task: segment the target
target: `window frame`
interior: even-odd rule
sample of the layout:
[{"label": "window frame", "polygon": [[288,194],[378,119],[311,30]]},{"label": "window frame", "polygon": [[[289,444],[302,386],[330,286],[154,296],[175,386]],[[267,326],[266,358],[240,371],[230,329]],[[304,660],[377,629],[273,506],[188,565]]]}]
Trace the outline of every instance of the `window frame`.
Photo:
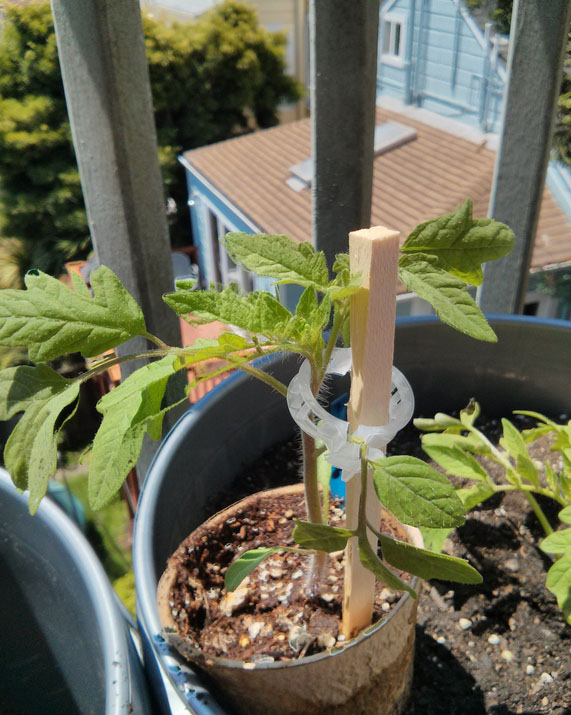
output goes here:
[{"label": "window frame", "polygon": [[[407,20],[406,16],[400,13],[386,12],[381,17],[381,36],[380,40],[381,54],[381,63],[400,68],[404,68],[406,61],[406,48],[407,26]],[[398,46],[398,53],[395,53],[395,39],[397,26],[400,26]],[[388,52],[384,52],[385,44],[387,37],[387,25],[388,27]]]},{"label": "window frame", "polygon": [[[221,286],[225,286],[236,282],[242,291],[251,292],[254,287],[253,275],[242,266],[233,264],[220,240],[223,235],[230,231],[238,231],[240,230],[206,198],[202,197],[202,206],[204,221],[206,248],[208,254],[207,260],[211,270],[215,276],[217,282],[219,278]],[[216,224],[216,231],[213,225]]]}]

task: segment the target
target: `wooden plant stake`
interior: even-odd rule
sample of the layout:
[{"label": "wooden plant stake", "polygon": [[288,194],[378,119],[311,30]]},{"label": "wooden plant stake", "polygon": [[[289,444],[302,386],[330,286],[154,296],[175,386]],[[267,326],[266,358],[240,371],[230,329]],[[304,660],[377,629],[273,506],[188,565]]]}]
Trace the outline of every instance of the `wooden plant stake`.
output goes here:
[{"label": "wooden plant stake", "polygon": [[[360,425],[374,426],[388,423],[394,343],[399,242],[400,233],[383,227],[375,227],[349,233],[350,263],[351,273],[361,273],[361,289],[351,298],[351,313],[352,377],[348,416],[351,432]],[[349,639],[372,622],[375,576],[360,563],[357,537],[348,540],[345,558],[345,583],[342,632]],[[357,527],[361,480],[359,473],[348,481],[346,487],[346,527],[352,529]],[[377,527],[380,517],[379,503],[369,474],[367,496],[367,519]],[[369,541],[376,554],[377,540],[369,531]]]}]

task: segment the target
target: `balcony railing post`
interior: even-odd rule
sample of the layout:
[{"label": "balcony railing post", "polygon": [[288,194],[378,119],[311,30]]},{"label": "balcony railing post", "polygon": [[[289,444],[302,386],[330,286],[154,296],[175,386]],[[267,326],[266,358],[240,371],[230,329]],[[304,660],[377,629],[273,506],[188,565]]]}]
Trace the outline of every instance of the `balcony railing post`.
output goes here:
[{"label": "balcony railing post", "polygon": [[500,144],[497,156],[488,216],[506,223],[515,231],[516,243],[513,252],[507,257],[487,265],[479,299],[485,313],[522,313],[535,234],[537,226],[550,150],[556,103],[561,82],[562,65],[571,14],[571,2],[567,0],[515,0],[513,9],[504,114]]},{"label": "balcony railing post", "polygon": [[310,9],[312,153],[314,163],[313,192],[313,237],[316,248],[325,251],[330,266],[336,253],[347,251],[349,231],[369,227],[371,206],[379,12],[379,0],[311,0]]},{"label": "balcony railing post", "polygon": [[[180,344],[180,328],[178,320],[161,299],[161,294],[173,289],[173,276],[161,174],[159,167],[148,70],[146,59],[139,0],[52,0],[58,50],[73,140],[93,244],[99,261],[114,270],[127,288],[143,308],[148,330],[172,345]],[[146,348],[142,338],[127,343],[120,354]],[[123,380],[131,371],[129,364],[121,367]],[[145,474],[147,461],[143,455],[140,473]]]}]

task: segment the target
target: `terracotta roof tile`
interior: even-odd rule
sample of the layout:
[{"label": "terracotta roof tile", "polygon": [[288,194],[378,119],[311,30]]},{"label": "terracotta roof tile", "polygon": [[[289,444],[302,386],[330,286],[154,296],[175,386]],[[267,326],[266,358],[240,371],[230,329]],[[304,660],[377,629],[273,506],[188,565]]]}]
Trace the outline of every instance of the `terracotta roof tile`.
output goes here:
[{"label": "terracotta roof tile", "polygon": [[[417,138],[377,157],[374,162],[372,223],[389,226],[401,231],[403,240],[418,223],[453,209],[469,196],[473,199],[475,216],[486,216],[496,153],[482,146],[388,110],[377,108],[376,124],[392,120],[416,128]],[[311,188],[293,191],[285,182],[291,175],[289,167],[310,157],[310,120],[301,120],[190,151],[185,154],[186,160],[205,177],[263,232],[285,234],[299,241],[309,239],[311,231]],[[532,261],[534,269],[571,260],[571,227],[564,213],[546,188],[544,193]]]}]

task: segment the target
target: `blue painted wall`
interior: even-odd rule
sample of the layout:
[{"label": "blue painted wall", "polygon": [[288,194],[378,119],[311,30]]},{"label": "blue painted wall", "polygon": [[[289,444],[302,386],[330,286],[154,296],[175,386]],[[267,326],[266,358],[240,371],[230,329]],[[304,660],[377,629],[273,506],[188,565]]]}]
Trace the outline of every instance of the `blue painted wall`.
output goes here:
[{"label": "blue painted wall", "polygon": [[[378,94],[396,97],[408,104],[414,104],[487,131],[495,132],[499,130],[501,104],[505,76],[501,59],[495,62],[492,45],[486,42],[483,33],[473,19],[461,0],[386,0],[381,4],[378,76]],[[384,20],[402,20],[400,61],[383,53],[386,40],[387,25]]]},{"label": "blue painted wall", "polygon": [[[377,80],[378,96],[388,95],[489,132],[499,133],[500,129],[502,97],[505,83],[505,71],[501,59],[496,61],[492,47],[461,0],[384,0],[381,4],[378,70]],[[186,169],[193,239],[199,250],[202,277],[207,283],[217,281],[206,245],[208,231],[205,225],[205,206],[213,209],[231,229],[252,233],[260,229],[247,221],[243,215],[202,179],[183,159],[182,163]],[[571,173],[567,167],[555,166],[551,162],[547,175],[547,184],[567,216],[571,218]],[[402,22],[399,58],[383,56],[385,18]],[[290,288],[282,289],[279,295],[288,307],[294,307],[297,297]],[[273,284],[271,279],[254,277],[254,288],[272,290]]]},{"label": "blue painted wall", "polygon": [[[256,233],[259,229],[252,224],[247,222],[242,215],[238,212],[218,194],[198,175],[192,171],[183,158],[181,162],[185,168],[189,199],[190,217],[194,244],[198,247],[200,265],[201,279],[205,285],[216,282],[216,276],[212,265],[209,260],[209,252],[206,243],[208,239],[208,231],[205,224],[206,218],[206,209],[215,211],[218,216],[233,230],[249,233]],[[273,280],[265,277],[253,276],[253,286],[255,290],[271,290],[274,284]]]}]

